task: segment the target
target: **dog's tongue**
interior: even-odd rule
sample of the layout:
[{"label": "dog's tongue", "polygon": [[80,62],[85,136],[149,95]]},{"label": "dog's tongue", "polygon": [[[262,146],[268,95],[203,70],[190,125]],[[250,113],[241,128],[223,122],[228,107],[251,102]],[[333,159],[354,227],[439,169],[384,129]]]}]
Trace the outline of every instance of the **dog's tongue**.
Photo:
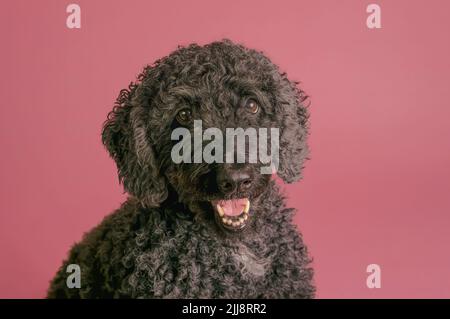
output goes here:
[{"label": "dog's tongue", "polygon": [[230,216],[236,216],[240,215],[243,211],[246,205],[247,201],[248,200],[244,198],[245,199],[220,200],[218,203],[222,208],[225,215]]}]

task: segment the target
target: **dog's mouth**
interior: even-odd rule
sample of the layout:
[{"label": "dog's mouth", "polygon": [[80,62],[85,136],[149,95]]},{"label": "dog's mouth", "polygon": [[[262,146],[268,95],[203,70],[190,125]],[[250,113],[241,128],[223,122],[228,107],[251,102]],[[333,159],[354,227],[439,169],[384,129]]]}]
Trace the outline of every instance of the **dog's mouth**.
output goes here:
[{"label": "dog's mouth", "polygon": [[248,224],[250,217],[249,213],[250,209],[250,200],[247,198],[240,198],[242,199],[219,200],[215,200],[211,201],[211,203],[215,212],[216,220],[218,223],[226,229],[236,231],[244,229]]}]

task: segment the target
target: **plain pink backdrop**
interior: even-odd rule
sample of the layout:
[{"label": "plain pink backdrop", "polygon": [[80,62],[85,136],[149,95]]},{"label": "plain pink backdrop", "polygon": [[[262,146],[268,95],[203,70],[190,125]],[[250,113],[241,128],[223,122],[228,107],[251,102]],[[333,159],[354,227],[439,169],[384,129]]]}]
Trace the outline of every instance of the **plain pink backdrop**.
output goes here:
[{"label": "plain pink backdrop", "polygon": [[[201,43],[227,38],[264,51],[311,95],[311,159],[307,164],[303,182],[286,187],[290,205],[299,209],[296,219],[314,258],[318,298],[450,297],[450,92],[450,1],[349,1],[123,1],[73,1],[81,6],[82,26],[81,30],[70,30],[65,26],[67,1],[10,1],[1,4],[0,31],[1,39],[0,178],[0,297],[43,297],[49,282],[72,244],[124,200],[114,164],[100,143],[101,126],[119,91],[134,79],[143,66],[171,52],[178,44]],[[366,6],[373,2],[382,8],[382,29],[371,30],[366,27]],[[382,271],[382,288],[369,290],[366,285],[366,266],[372,263],[380,264]]]}]

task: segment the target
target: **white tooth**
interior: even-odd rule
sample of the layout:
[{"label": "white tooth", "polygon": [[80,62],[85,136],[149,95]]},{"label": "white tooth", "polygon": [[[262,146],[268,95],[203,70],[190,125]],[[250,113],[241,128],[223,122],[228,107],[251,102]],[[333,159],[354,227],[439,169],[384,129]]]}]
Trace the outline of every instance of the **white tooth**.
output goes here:
[{"label": "white tooth", "polygon": [[240,224],[237,222],[233,222],[232,225],[236,227],[237,226]]},{"label": "white tooth", "polygon": [[250,206],[250,202],[247,198],[246,204],[244,210],[245,213],[248,213],[249,211]]},{"label": "white tooth", "polygon": [[246,220],[248,219],[248,214],[247,213],[245,214],[244,215],[243,219]]},{"label": "white tooth", "polygon": [[226,218],[222,218],[222,222],[225,224],[227,224],[227,219]]},{"label": "white tooth", "polygon": [[232,225],[233,222],[229,219],[227,219],[227,223],[228,225]]},{"label": "white tooth", "polygon": [[240,218],[239,219],[239,223],[243,223],[244,222],[244,218],[242,217]]},{"label": "white tooth", "polygon": [[225,216],[224,215],[224,212],[222,208],[218,203],[216,206],[218,212],[221,217]]}]

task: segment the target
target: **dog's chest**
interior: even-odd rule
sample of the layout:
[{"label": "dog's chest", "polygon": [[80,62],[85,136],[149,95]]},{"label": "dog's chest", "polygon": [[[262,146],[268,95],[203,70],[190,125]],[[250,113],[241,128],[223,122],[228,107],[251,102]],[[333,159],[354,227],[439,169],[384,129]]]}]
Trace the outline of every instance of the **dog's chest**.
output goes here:
[{"label": "dog's chest", "polygon": [[270,265],[270,259],[260,257],[244,244],[239,244],[236,249],[231,252],[231,254],[236,265],[240,272],[244,276],[249,276],[257,278],[262,276],[266,273],[267,269]]}]

